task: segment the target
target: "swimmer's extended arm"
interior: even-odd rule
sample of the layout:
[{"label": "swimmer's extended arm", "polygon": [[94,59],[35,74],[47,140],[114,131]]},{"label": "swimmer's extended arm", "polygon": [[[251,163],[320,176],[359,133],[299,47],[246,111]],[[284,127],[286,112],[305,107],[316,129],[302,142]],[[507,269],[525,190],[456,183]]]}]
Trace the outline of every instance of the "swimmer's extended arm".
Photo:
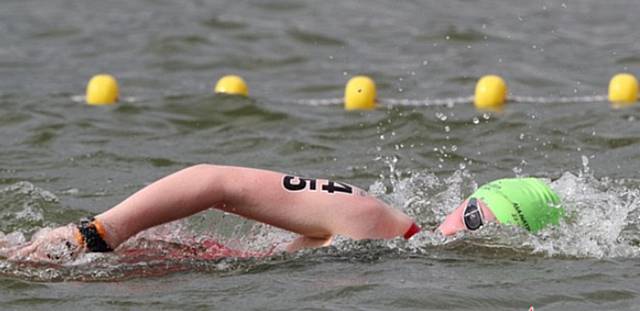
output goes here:
[{"label": "swimmer's extended arm", "polygon": [[248,168],[208,165],[203,164],[187,168],[159,180],[139,191],[111,209],[97,216],[97,220],[103,224],[106,230],[104,239],[113,249],[135,234],[148,228],[188,216],[212,207],[262,222],[303,235],[301,239],[295,241],[291,249],[322,244],[337,233],[355,239],[383,239],[411,235],[419,230],[407,215],[368,195],[364,191],[348,185],[321,180],[303,179],[269,171]]}]

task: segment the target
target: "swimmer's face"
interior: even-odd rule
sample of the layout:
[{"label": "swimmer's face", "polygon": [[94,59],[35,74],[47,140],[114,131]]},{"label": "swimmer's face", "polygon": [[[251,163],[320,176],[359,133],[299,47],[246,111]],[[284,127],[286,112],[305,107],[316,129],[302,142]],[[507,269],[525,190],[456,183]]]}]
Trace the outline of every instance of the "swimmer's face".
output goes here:
[{"label": "swimmer's face", "polygon": [[491,221],[495,221],[495,216],[487,206],[485,203],[479,200],[473,198],[464,201],[446,217],[444,221],[437,229],[443,233],[441,234],[448,236],[453,235],[460,231],[471,231],[476,230],[484,224]]}]

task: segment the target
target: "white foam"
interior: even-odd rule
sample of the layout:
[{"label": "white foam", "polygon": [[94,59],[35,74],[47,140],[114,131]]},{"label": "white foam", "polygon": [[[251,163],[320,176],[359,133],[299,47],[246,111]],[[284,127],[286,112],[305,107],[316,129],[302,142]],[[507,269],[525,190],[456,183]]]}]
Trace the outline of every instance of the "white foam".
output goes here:
[{"label": "white foam", "polygon": [[468,246],[490,248],[500,247],[519,254],[525,252],[547,256],[604,258],[635,257],[640,256],[640,249],[636,246],[640,240],[638,229],[638,210],[640,190],[624,185],[629,182],[617,181],[606,178],[598,179],[586,170],[578,175],[566,173],[549,185],[562,197],[562,204],[566,211],[566,216],[558,226],[551,226],[532,234],[522,229],[504,225],[492,224],[474,233],[468,232],[445,238],[428,230],[435,228],[444,218],[454,208],[478,186],[472,175],[464,171],[458,171],[446,178],[440,178],[428,172],[410,172],[408,177],[397,179],[390,179],[392,184],[387,186],[387,194],[382,193],[382,180],[371,186],[371,191],[381,196],[393,205],[402,208],[416,219],[426,229],[411,240],[407,246],[418,250],[464,243]]}]

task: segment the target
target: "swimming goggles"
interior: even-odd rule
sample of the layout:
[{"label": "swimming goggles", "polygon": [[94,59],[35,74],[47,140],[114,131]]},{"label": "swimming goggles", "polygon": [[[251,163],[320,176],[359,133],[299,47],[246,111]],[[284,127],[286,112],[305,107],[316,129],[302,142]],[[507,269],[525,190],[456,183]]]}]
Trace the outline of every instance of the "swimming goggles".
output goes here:
[{"label": "swimming goggles", "polygon": [[484,217],[481,209],[476,198],[470,198],[467,203],[462,215],[464,226],[469,230],[473,231],[479,229],[484,223]]}]

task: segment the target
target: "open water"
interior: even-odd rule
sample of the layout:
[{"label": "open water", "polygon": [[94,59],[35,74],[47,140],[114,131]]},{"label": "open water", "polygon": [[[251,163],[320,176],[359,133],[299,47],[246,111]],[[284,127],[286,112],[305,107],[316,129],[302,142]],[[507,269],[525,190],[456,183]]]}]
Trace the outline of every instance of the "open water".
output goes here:
[{"label": "open water", "polygon": [[[355,184],[415,217],[426,230],[410,241],[341,241],[328,248],[254,258],[251,254],[268,251],[272,244],[292,237],[287,233],[211,211],[143,234],[127,243],[131,255],[90,255],[62,265],[0,260],[0,310],[527,310],[531,304],[538,310],[639,310],[640,298],[640,108],[615,109],[600,99],[565,104],[563,97],[606,95],[609,77],[621,71],[640,75],[640,7],[636,0],[526,1],[468,0],[434,1],[323,1],[5,0],[0,3],[0,226],[3,244],[22,243],[36,230],[74,222],[81,216],[101,212],[157,178],[197,162],[259,167],[307,176],[332,178]],[[445,239],[429,233],[475,187],[498,177],[535,176],[551,180],[569,214],[560,225],[533,235],[512,227],[491,225],[478,232]],[[364,73],[377,80],[379,99],[431,99],[469,97],[479,76],[491,73],[503,75],[512,95],[552,98],[535,103],[510,103],[503,113],[478,113],[469,103],[443,106],[382,106],[371,112],[346,112],[338,105],[315,105],[310,99],[340,98],[349,77]],[[123,101],[114,107],[89,107],[81,101],[87,79],[104,71],[119,77]],[[250,85],[250,98],[212,95],[215,80],[228,72],[242,75]],[[233,256],[207,256],[207,243],[192,236],[216,238],[243,251]],[[202,256],[162,257],[164,250],[199,249]]]}]

